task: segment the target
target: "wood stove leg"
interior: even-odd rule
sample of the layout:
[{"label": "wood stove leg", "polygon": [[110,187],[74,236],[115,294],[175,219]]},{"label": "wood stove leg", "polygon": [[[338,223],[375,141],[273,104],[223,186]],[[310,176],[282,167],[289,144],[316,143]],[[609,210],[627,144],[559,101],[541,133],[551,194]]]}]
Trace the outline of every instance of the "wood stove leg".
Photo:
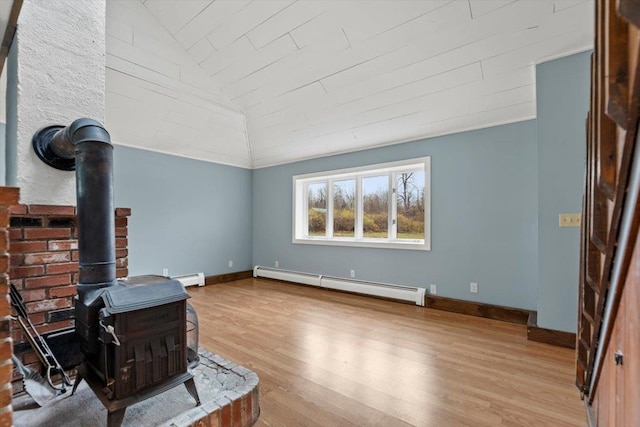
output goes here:
[{"label": "wood stove leg", "polygon": [[185,386],[190,395],[196,400],[196,406],[200,406],[201,402],[200,401],[193,377],[184,382]]},{"label": "wood stove leg", "polygon": [[109,427],[120,427],[124,418],[126,407],[123,408],[119,409],[118,409],[112,412],[108,412],[107,425]]},{"label": "wood stove leg", "polygon": [[80,372],[78,371],[76,375],[76,379],[75,379],[71,394],[72,395],[74,394],[77,388],[81,382],[83,378]]}]

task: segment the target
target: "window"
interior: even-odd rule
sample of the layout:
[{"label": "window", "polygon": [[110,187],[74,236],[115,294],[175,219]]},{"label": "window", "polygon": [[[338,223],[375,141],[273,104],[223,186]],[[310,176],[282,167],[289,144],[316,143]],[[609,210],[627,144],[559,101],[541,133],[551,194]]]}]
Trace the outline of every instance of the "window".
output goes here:
[{"label": "window", "polygon": [[293,243],[374,247],[430,250],[430,157],[320,173],[294,176],[294,212]]},{"label": "window", "polygon": [[307,188],[308,214],[308,225],[307,230],[309,236],[326,236],[327,196],[327,184],[322,182],[320,183],[311,183]]},{"label": "window", "polygon": [[333,235],[337,237],[355,237],[355,206],[356,186],[354,178],[349,180],[334,181],[333,186]]},{"label": "window", "polygon": [[389,198],[389,175],[379,175],[381,176],[365,177],[362,178],[363,207],[363,237],[375,239],[384,238],[388,238]]}]

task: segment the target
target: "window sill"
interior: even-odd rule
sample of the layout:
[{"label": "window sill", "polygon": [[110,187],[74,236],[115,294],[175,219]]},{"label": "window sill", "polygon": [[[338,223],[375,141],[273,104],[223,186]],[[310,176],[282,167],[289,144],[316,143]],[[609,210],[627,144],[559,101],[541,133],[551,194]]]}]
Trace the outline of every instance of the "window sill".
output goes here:
[{"label": "window sill", "polygon": [[369,248],[392,249],[417,250],[430,251],[430,244],[424,240],[408,241],[391,241],[383,239],[343,239],[335,238],[331,239],[319,237],[313,237],[315,238],[293,239],[294,244],[337,246],[358,247]]}]

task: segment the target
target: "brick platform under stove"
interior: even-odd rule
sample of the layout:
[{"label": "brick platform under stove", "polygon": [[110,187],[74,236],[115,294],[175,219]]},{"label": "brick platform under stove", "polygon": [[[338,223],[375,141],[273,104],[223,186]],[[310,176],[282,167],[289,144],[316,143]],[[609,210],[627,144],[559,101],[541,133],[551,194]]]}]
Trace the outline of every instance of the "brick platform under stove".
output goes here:
[{"label": "brick platform under stove", "polygon": [[[129,407],[121,426],[213,427],[242,426],[251,426],[259,417],[259,397],[258,376],[253,372],[208,351],[200,349],[200,364],[192,371],[202,404],[198,408],[184,386],[179,386],[159,395]],[[74,395],[70,397],[70,391],[53,401],[44,408],[24,409],[31,399],[26,395],[14,401],[14,426],[49,426],[72,425],[80,427],[107,426],[107,411],[84,381]]]}]

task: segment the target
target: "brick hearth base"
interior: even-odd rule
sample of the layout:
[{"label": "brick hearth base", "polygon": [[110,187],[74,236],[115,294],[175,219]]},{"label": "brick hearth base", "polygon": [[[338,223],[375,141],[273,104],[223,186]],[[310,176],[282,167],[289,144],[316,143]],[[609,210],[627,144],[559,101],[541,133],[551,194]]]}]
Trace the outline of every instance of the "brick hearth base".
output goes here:
[{"label": "brick hearth base", "polygon": [[[253,425],[259,416],[259,405],[258,376],[253,372],[200,348],[200,364],[192,371],[202,405],[197,407],[184,386],[179,386],[159,395],[129,407],[126,411],[122,426],[158,425],[172,427],[245,427]],[[74,396],[67,394],[59,397],[44,408],[27,409],[30,399],[27,395],[14,402],[14,421],[16,426],[43,426],[72,425],[80,427],[106,426],[107,418],[106,410],[84,381]]]}]

